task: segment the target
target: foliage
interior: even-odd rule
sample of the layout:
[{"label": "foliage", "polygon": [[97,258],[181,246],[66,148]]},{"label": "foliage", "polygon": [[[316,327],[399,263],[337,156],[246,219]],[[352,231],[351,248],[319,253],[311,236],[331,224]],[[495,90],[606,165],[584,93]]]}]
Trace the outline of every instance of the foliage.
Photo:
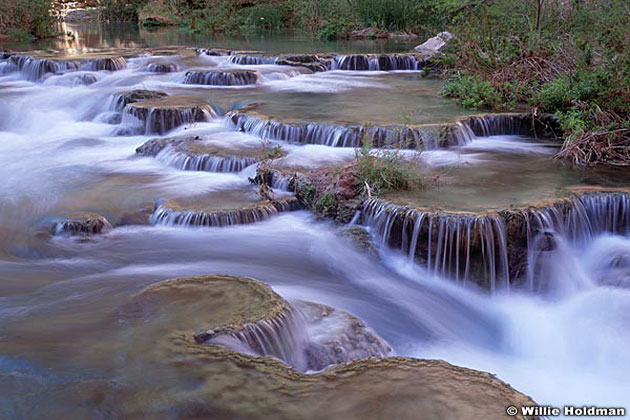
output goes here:
[{"label": "foliage", "polygon": [[[472,0],[451,11],[451,23],[448,28],[455,36],[452,47],[439,62],[444,68],[453,73],[455,82],[448,81],[443,91],[445,95],[455,97],[462,105],[476,107],[481,103],[493,109],[511,109],[523,103],[557,115],[567,138],[560,156],[581,164],[594,164],[600,162],[620,164],[630,152],[625,123],[630,117],[630,59],[627,35],[630,31],[630,4],[624,0],[575,0],[571,2],[544,0],[527,0],[520,2],[497,0],[490,2]],[[492,91],[487,85],[493,86],[494,94],[491,101],[482,100]]]},{"label": "foliage", "polygon": [[129,21],[138,19],[138,12],[149,0],[100,0],[101,10],[101,17],[106,20]]},{"label": "foliage", "polygon": [[446,82],[440,92],[441,95],[447,96],[453,98],[460,105],[465,108],[478,109],[483,107],[487,108],[491,108],[497,103],[498,94],[492,84],[483,80],[477,75],[472,76],[467,74],[463,74],[457,73]]},{"label": "foliage", "polygon": [[361,148],[357,149],[356,156],[355,168],[358,172],[360,184],[366,187],[368,195],[379,195],[391,190],[402,190],[410,188],[413,184],[420,184],[419,178],[401,152],[395,149],[372,151],[372,143],[368,138],[364,138]]},{"label": "foliage", "polygon": [[3,4],[0,8],[0,34],[6,34],[19,40],[23,40],[32,37],[40,38],[52,35],[55,20],[51,13],[52,8],[52,4],[51,0],[3,0]]}]

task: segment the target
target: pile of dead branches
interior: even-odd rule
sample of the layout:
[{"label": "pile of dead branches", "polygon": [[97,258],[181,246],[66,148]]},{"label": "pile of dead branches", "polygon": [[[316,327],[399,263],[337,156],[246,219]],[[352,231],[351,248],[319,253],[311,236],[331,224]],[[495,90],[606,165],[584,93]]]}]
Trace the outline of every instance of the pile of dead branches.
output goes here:
[{"label": "pile of dead branches", "polygon": [[598,127],[616,127],[611,129],[603,128],[583,131],[567,137],[560,152],[555,157],[559,159],[567,160],[578,166],[591,166],[603,164],[611,166],[626,167],[630,166],[630,128],[624,127],[622,118],[614,112],[608,111],[603,111],[596,106],[596,121]]}]

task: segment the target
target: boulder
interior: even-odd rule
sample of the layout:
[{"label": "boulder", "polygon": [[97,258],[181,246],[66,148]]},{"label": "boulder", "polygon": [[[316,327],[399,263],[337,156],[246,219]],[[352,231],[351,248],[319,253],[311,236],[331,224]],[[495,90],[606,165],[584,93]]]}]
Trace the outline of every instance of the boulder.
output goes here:
[{"label": "boulder", "polygon": [[417,52],[426,60],[434,57],[438,53],[444,49],[449,43],[453,36],[451,33],[444,31],[429,39],[422,44],[418,45],[413,49]]},{"label": "boulder", "polygon": [[92,213],[85,213],[72,215],[70,217],[58,220],[52,223],[50,230],[51,234],[55,235],[74,236],[89,236],[95,234],[100,234],[112,228],[112,226],[106,218],[100,215]]}]

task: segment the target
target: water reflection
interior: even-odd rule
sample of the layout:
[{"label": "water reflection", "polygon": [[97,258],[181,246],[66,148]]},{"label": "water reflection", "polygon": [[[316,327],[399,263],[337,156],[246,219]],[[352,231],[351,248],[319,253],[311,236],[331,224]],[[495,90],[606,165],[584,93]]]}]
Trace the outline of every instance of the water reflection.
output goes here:
[{"label": "water reflection", "polygon": [[52,50],[70,53],[81,53],[96,49],[141,48],[162,47],[166,45],[174,45],[264,51],[272,53],[359,52],[407,52],[419,43],[417,39],[406,40],[400,39],[322,41],[306,34],[289,31],[277,31],[230,35],[206,33],[193,33],[177,28],[162,28],[147,30],[134,23],[106,22],[85,22],[69,23],[61,22],[59,30],[72,35],[24,43],[8,43],[4,48],[19,50]]}]

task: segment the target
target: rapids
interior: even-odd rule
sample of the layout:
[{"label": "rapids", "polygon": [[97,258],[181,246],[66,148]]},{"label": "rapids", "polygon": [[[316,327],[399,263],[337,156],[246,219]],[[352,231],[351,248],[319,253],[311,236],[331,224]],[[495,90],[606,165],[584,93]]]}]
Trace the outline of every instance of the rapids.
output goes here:
[{"label": "rapids", "polygon": [[[304,92],[333,92],[333,96],[362,95],[373,85],[392,94],[386,101],[406,101],[404,84],[417,82],[416,73],[348,72],[358,61],[353,55],[341,56],[331,71],[315,75],[292,66],[236,64],[228,57],[148,54],[130,54],[116,71],[21,59],[22,67],[7,61],[0,63],[0,354],[0,418],[39,418],[56,414],[64,418],[81,418],[80,408],[73,409],[72,385],[105,381],[144,384],[146,404],[165,389],[157,384],[167,381],[174,390],[189,387],[169,371],[140,369],[142,352],[151,344],[134,341],[121,309],[128,298],[150,284],[167,278],[212,273],[254,277],[267,283],[286,299],[318,302],[356,315],[389,344],[396,355],[443,359],[451,363],[492,372],[541,404],[617,406],[627,403],[630,390],[630,210],[627,197],[581,201],[575,216],[559,221],[540,211],[533,244],[546,231],[553,231],[555,245],[551,255],[529,251],[529,288],[508,288],[503,244],[495,244],[487,270],[495,286],[492,293],[450,280],[441,265],[447,253],[429,250],[434,259],[424,266],[408,256],[421,239],[409,236],[410,246],[389,247],[376,211],[362,216],[373,237],[379,257],[357,250],[340,234],[341,228],[304,210],[266,207],[252,217],[228,215],[226,221],[154,205],[161,199],[191,203],[202,201],[221,211],[257,203],[256,187],[249,182],[255,171],[255,160],[242,160],[224,170],[214,160],[191,160],[166,149],[155,156],[135,154],[135,149],[156,137],[202,136],[214,145],[235,150],[260,145],[260,130],[238,131],[229,120],[231,113],[246,103],[267,99],[266,109],[281,112],[294,102],[304,105],[290,116],[320,122],[335,110],[320,110],[319,96],[308,97]],[[553,191],[575,183],[593,184],[595,180],[548,163],[555,146],[514,133],[499,133],[501,125],[482,127],[466,126],[467,137],[452,148],[420,152],[420,161],[456,181],[419,195],[419,200],[447,208],[473,211],[551,197]],[[129,107],[115,108],[120,93],[137,89],[164,90],[171,99],[192,96],[207,105],[200,114],[171,114],[154,128],[151,119],[156,107],[138,120]],[[305,145],[276,136],[271,139],[288,153],[281,160],[294,167],[311,168],[350,161],[356,155],[351,143],[324,140]],[[104,215],[114,228],[88,239],[42,235],[56,220],[81,211]],[[192,81],[188,69],[256,70],[254,86],[200,86],[187,83],[209,83],[205,74]],[[356,101],[341,122],[354,124],[383,117],[373,103]],[[442,122],[457,115],[446,102],[433,99],[419,115],[422,122]],[[95,398],[83,403],[97,417],[114,413],[116,408]],[[147,207],[153,224],[130,224],[125,220]],[[286,195],[287,181],[279,177],[273,184],[280,196]],[[463,222],[446,231],[445,239],[470,227]],[[457,180],[470,184],[470,196],[461,197]],[[500,221],[478,222],[485,230],[499,229]],[[521,162],[523,176],[517,175],[507,162]],[[628,186],[627,180],[612,177],[614,186]],[[294,353],[284,359],[305,366]],[[161,70],[154,63],[172,63]],[[594,174],[598,182],[609,174]]]}]

